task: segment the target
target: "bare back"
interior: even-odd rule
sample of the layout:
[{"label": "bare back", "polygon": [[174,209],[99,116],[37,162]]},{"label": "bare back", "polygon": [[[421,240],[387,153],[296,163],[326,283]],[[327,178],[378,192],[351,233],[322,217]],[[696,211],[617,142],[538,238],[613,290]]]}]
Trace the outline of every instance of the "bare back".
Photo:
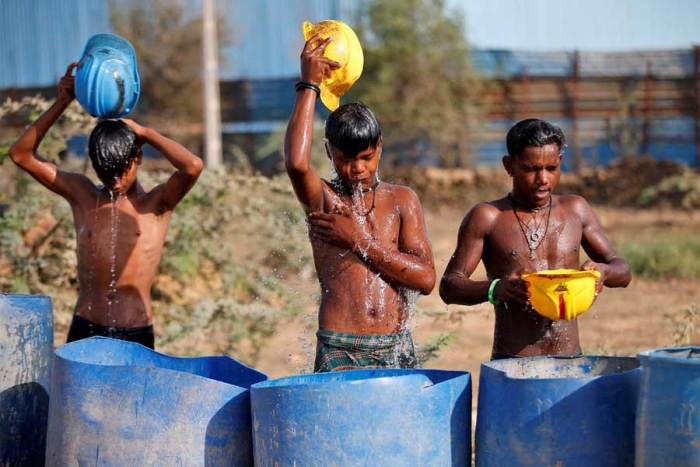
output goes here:
[{"label": "bare back", "polygon": [[76,203],[71,203],[77,237],[78,271],[80,292],[74,313],[97,324],[129,328],[149,325],[153,323],[150,292],[161,256],[172,211],[159,212],[156,198],[138,185],[125,195],[111,197],[108,191],[95,186],[88,194],[81,196]]}]

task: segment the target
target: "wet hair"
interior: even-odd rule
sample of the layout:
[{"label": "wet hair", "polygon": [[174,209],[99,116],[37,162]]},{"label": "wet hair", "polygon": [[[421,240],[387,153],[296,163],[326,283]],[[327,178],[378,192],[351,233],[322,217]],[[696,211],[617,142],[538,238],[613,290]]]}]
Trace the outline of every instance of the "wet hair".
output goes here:
[{"label": "wet hair", "polygon": [[508,154],[512,157],[518,157],[522,154],[526,147],[542,147],[551,144],[557,145],[560,151],[566,146],[566,142],[564,133],[559,127],[540,119],[526,119],[517,123],[508,131],[506,139]]},{"label": "wet hair", "polygon": [[91,133],[89,139],[89,154],[94,170],[101,181],[107,186],[111,185],[114,179],[123,175],[129,168],[138,155],[139,145],[135,134],[129,125],[120,120],[104,120],[97,124]]},{"label": "wet hair", "polygon": [[382,136],[379,123],[373,112],[364,103],[356,102],[343,105],[336,109],[328,118],[325,125],[325,137],[329,143],[339,150],[347,157],[352,157],[369,148],[376,148]]}]

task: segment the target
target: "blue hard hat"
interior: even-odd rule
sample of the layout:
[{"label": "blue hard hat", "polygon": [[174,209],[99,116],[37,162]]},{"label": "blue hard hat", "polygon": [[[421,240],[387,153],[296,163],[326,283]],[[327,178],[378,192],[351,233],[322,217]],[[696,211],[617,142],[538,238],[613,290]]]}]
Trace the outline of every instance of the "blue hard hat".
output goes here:
[{"label": "blue hard hat", "polygon": [[77,100],[88,113],[94,117],[107,118],[119,118],[126,115],[133,110],[138,100],[140,92],[140,82],[137,68],[135,51],[130,42],[120,36],[105,33],[92,36],[87,43],[76,70],[75,91]]}]

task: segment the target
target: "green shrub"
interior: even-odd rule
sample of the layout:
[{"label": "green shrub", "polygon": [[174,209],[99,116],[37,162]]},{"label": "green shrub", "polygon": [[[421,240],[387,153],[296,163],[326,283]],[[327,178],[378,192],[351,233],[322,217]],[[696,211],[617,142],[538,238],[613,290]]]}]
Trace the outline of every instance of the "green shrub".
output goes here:
[{"label": "green shrub", "polygon": [[641,241],[630,240],[624,244],[620,245],[619,249],[621,256],[630,264],[633,275],[651,279],[668,279],[672,278],[683,279],[695,279],[700,278],[700,238],[693,236],[670,236],[666,238]]}]

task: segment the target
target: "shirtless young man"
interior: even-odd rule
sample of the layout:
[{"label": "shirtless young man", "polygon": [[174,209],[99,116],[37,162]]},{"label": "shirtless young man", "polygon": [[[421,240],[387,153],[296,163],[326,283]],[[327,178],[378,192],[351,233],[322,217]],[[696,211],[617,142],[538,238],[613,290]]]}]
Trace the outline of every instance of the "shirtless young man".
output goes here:
[{"label": "shirtless young man", "polygon": [[[80,290],[67,342],[98,335],[133,341],[154,348],[154,339],[150,292],[164,244],[170,218],[175,207],[194,185],[203,168],[202,160],[178,143],[130,120],[104,120],[93,129],[89,141],[89,153],[94,169],[103,185],[96,185],[84,174],[63,171],[54,164],[38,155],[37,150],[46,133],[75,98],[73,70],[78,63],[72,63],[59,81],[57,101],[29,127],[10,149],[9,153],[12,160],[50,190],[66,199],[71,206],[77,237],[78,275]],[[137,180],[137,169],[142,157],[141,148],[142,144],[150,144],[164,155],[176,170],[167,182],[147,192]]]},{"label": "shirtless young man", "polygon": [[308,215],[308,224],[315,265],[321,288],[318,340],[314,372],[322,372],[365,367],[415,367],[414,348],[407,321],[416,293],[429,294],[434,287],[436,279],[432,251],[426,232],[421,206],[415,193],[407,187],[393,185],[379,180],[377,172],[383,144],[379,124],[370,109],[361,103],[344,104],[331,114],[325,125],[325,141],[327,153],[337,174],[333,180],[325,181],[310,165],[315,104],[318,94],[314,87],[339,64],[321,56],[329,41],[315,36],[308,40],[301,55],[301,78],[303,85],[298,87],[295,104],[286,133],[285,148],[286,168],[297,197]]},{"label": "shirtless young man", "polygon": [[[575,355],[581,353],[577,321],[553,321],[538,314],[530,307],[527,283],[520,278],[521,273],[564,268],[600,271],[601,276],[596,285],[596,296],[604,287],[626,287],[631,279],[630,267],[617,254],[588,203],[579,196],[560,196],[552,194],[560,178],[562,151],[565,145],[565,136],[558,127],[536,118],[518,122],[507,134],[508,155],[503,157],[503,165],[512,179],[512,192],[500,199],[475,205],[464,218],[459,230],[457,246],[440,283],[440,295],[447,304],[475,305],[489,300],[490,287],[496,315],[492,359],[546,355]],[[470,277],[482,259],[488,276],[487,281],[474,281]],[[590,259],[580,266],[581,247]]]}]

